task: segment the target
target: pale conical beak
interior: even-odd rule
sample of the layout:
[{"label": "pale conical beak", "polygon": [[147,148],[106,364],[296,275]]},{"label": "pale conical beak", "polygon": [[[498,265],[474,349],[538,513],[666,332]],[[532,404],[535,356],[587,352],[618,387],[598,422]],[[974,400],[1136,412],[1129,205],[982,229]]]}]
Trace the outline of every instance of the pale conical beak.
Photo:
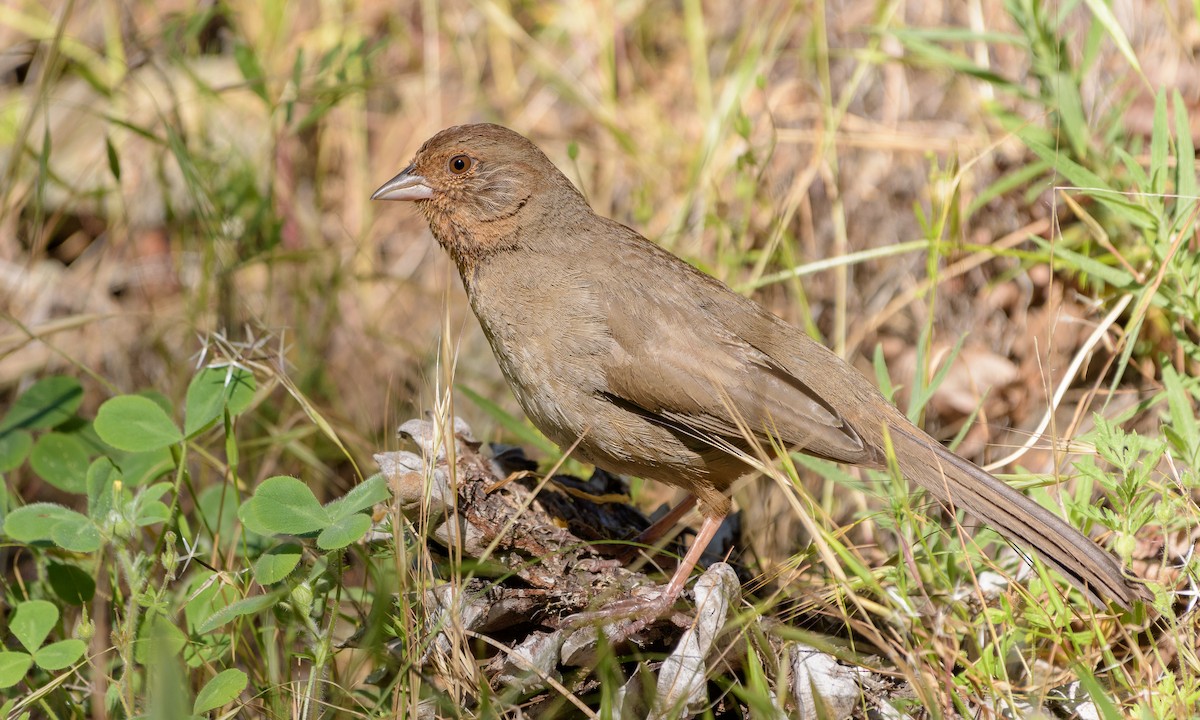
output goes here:
[{"label": "pale conical beak", "polygon": [[433,198],[433,189],[427,184],[424,177],[413,172],[415,168],[411,165],[387,182],[374,192],[370,199],[377,200],[409,201],[426,200]]}]

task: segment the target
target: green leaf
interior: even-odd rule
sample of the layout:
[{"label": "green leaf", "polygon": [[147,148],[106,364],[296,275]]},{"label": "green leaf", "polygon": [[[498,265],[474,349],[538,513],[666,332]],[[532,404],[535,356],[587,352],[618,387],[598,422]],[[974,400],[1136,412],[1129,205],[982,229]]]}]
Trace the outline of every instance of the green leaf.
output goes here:
[{"label": "green leaf", "polygon": [[1145,188],[1150,186],[1151,182],[1149,177],[1141,164],[1142,160],[1138,157],[1133,156],[1130,152],[1121,147],[1117,146],[1110,149],[1123,164],[1129,174],[1130,180],[1130,184],[1134,187],[1138,187]]},{"label": "green leaf", "polygon": [[1135,282],[1133,276],[1123,269],[1109,266],[1102,263],[1098,260],[1081,254],[1062,245],[1052,245],[1040,237],[1031,237],[1032,241],[1053,257],[1057,268],[1065,267],[1074,272],[1086,273],[1095,277],[1115,288],[1127,288]]},{"label": "green leaf", "polygon": [[225,537],[232,537],[237,517],[237,494],[232,485],[225,483],[212,485],[202,491],[197,504],[198,518],[199,522],[211,529],[213,533]]},{"label": "green leaf", "polygon": [[135,524],[140,527],[144,527],[168,521],[170,517],[170,509],[165,503],[155,500],[146,502],[140,505],[137,515],[135,519]]},{"label": "green leaf", "polygon": [[294,478],[283,476],[276,476],[266,480],[256,489],[255,494],[243,504],[239,516],[252,530],[266,534],[305,534],[323,529],[331,522],[327,511],[320,505],[311,491],[304,483]]},{"label": "green leaf", "polygon": [[255,580],[262,585],[269,585],[282,581],[295,569],[302,557],[302,547],[294,543],[288,543],[273,548],[263,555],[254,563],[253,572]]},{"label": "green leaf", "polygon": [[94,578],[82,569],[74,565],[52,562],[48,564],[47,577],[50,585],[55,594],[65,602],[69,604],[78,606],[91,601],[94,596],[96,584]]},{"label": "green leaf", "polygon": [[31,430],[52,428],[71,418],[81,404],[83,397],[82,388],[77,379],[61,376],[54,376],[38,381],[19,397],[0,421],[0,431],[18,428]]},{"label": "green leaf", "polygon": [[164,648],[171,656],[177,656],[187,644],[188,638],[175,624],[162,615],[155,615],[143,622],[139,628],[138,636],[134,643],[134,657],[138,662],[147,663],[155,657],[155,645]]},{"label": "green leaf", "polygon": [[12,511],[5,520],[5,533],[13,539],[22,542],[50,542],[73,552],[91,552],[100,549],[100,530],[86,517],[77,512],[52,503],[34,503]]},{"label": "green leaf", "polygon": [[193,379],[189,386],[185,403],[185,435],[190,438],[208,427],[222,416],[226,408],[235,416],[246,409],[252,401],[256,387],[253,374],[241,368],[228,366],[203,368]]},{"label": "green leaf", "polygon": [[119,465],[126,484],[131,487],[140,486],[153,481],[165,474],[174,470],[176,466],[174,458],[168,448],[163,447],[152,451],[131,453],[119,460]]},{"label": "green leaf", "polygon": [[1160,88],[1155,96],[1155,100],[1150,153],[1150,170],[1152,181],[1150,189],[1151,193],[1160,194],[1165,193],[1167,189],[1167,182],[1171,172],[1168,161],[1170,134],[1168,128],[1168,119],[1166,97],[1165,92]]},{"label": "green leaf", "polygon": [[82,522],[58,522],[51,531],[51,541],[60,547],[73,552],[88,553],[96,551],[101,545],[101,536],[98,528],[90,520],[77,513]]},{"label": "green leaf", "polygon": [[34,655],[34,660],[39,667],[49,671],[56,671],[68,667],[80,659],[86,650],[86,645],[81,639],[69,639],[56,642],[41,648]]},{"label": "green leaf", "polygon": [[939,367],[926,386],[920,386],[924,376],[919,372],[915,379],[912,393],[913,397],[910,401],[911,406],[924,410],[946,378],[956,359],[959,355],[966,338],[965,334],[959,337],[954,346],[939,359]]},{"label": "green leaf", "polygon": [[268,537],[274,535],[273,530],[262,520],[258,514],[258,506],[251,497],[245,501],[238,509],[236,516],[246,530],[250,533]]},{"label": "green leaf", "polygon": [[880,391],[889,402],[893,402],[895,391],[888,372],[882,346],[877,343],[872,360],[875,378]]},{"label": "green leaf", "polygon": [[160,449],[181,441],[184,438],[167,413],[154,401],[145,397],[133,395],[113,397],[101,405],[94,422],[94,428],[101,439],[115,448],[131,452],[147,452]]},{"label": "green leaf", "polygon": [[187,707],[191,700],[190,684],[183,670],[181,652],[187,638],[172,624],[157,616],[154,623],[145,623],[143,627],[149,626],[148,632],[143,635],[142,652],[145,659],[138,659],[146,665],[148,680],[145,685],[146,717],[161,720],[172,718],[188,720]]},{"label": "green leaf", "polygon": [[978,65],[959,53],[952,52],[922,36],[920,31],[915,32],[893,28],[892,32],[910,51],[909,56],[915,64],[966,75],[976,78],[998,88],[1027,98],[1029,94],[1025,88],[1015,84],[989,68]]},{"label": "green leaf", "polygon": [[[291,80],[292,86],[298,88],[303,86],[303,79],[305,71],[305,57],[303,47],[297,49],[293,63]],[[288,93],[284,99],[284,121],[285,127],[291,127],[294,117],[294,112],[297,98],[292,93]]]},{"label": "green leaf", "polygon": [[173,485],[169,482],[161,482],[146,487],[140,492],[138,498],[140,502],[148,502],[162,499],[172,491]]},{"label": "green leaf", "polygon": [[1169,363],[1164,363],[1162,370],[1164,384],[1171,422],[1170,427],[1164,425],[1163,429],[1171,431],[1172,443],[1183,458],[1190,465],[1194,467],[1200,453],[1200,423],[1197,419],[1195,408],[1195,399],[1185,387],[1184,380]]},{"label": "green leaf", "polygon": [[29,454],[30,450],[33,446],[33,439],[31,433],[22,429],[10,429],[5,431],[0,431],[0,473],[11,471],[21,465]]},{"label": "green leaf", "polygon": [[1045,146],[1032,137],[1021,134],[1021,138],[1028,147],[1060,173],[1072,184],[1088,190],[1115,192],[1106,182],[1090,170],[1080,165],[1060,152],[1058,149]]},{"label": "green leaf", "polygon": [[215,676],[200,690],[193,707],[193,713],[199,715],[223,706],[235,700],[246,687],[248,683],[247,675],[239,669],[231,668],[223,671]]},{"label": "green leaf", "polygon": [[5,520],[4,531],[10,537],[20,542],[27,543],[45,542],[52,540],[52,531],[60,523],[87,523],[88,519],[81,514],[60,505],[45,502],[35,503],[13,510]]},{"label": "green leaf", "polygon": [[[1173,99],[1176,148],[1175,158],[1195,158],[1195,151],[1192,136],[1191,124],[1188,115],[1188,104],[1184,101],[1180,93],[1177,89],[1173,91]],[[1184,198],[1194,198],[1197,194],[1197,176],[1194,164],[1184,161],[1176,163],[1176,187],[1175,192]],[[1180,209],[1185,211],[1184,218],[1196,200],[1180,203]]]},{"label": "green leaf", "polygon": [[206,634],[222,626],[238,617],[255,614],[275,606],[286,595],[282,590],[270,593],[246,598],[235,602],[215,612],[200,624],[197,630],[197,634]]},{"label": "green leaf", "polygon": [[32,664],[33,660],[31,655],[22,652],[2,651],[0,655],[0,688],[5,688],[13,686],[22,680]]},{"label": "green leaf", "polygon": [[240,43],[235,45],[234,50],[235,61],[243,76],[247,81],[251,90],[265,102],[268,101],[266,87],[263,78],[263,71],[254,52],[250,47]]},{"label": "green leaf", "polygon": [[153,401],[169,418],[174,411],[174,404],[165,394],[157,390],[149,389],[137,391],[136,396],[145,398]]},{"label": "green leaf", "polygon": [[122,476],[119,470],[109,457],[103,456],[95,459],[87,469],[86,482],[88,501],[88,515],[94,520],[103,524],[114,506],[114,494],[116,485],[122,481]]},{"label": "green leaf", "polygon": [[10,622],[10,630],[26,650],[31,653],[35,653],[45,640],[59,618],[59,611],[53,603],[41,600],[25,601],[16,606],[16,610]]},{"label": "green leaf", "polygon": [[1140,74],[1142,73],[1137,56],[1124,32],[1121,23],[1115,16],[1105,0],[1084,0],[1090,11],[1107,33],[1129,65]]},{"label": "green leaf", "polygon": [[1066,178],[1069,184],[1077,188],[1079,192],[1092,196],[1113,212],[1140,227],[1153,228],[1157,222],[1155,216],[1143,207],[1128,200],[1096,174],[1057,151],[1039,142],[1028,132],[1023,129],[1018,134],[1026,146]]},{"label": "green leaf", "polygon": [[89,459],[87,448],[78,435],[51,432],[45,434],[37,440],[30,456],[30,467],[46,482],[66,492],[82,494],[86,492],[86,477],[88,469]]},{"label": "green leaf", "polygon": [[338,520],[323,530],[317,537],[317,546],[324,550],[331,550],[345,547],[357,541],[365,535],[372,525],[371,518],[364,514],[353,514]]},{"label": "green leaf", "polygon": [[109,169],[114,178],[119,182],[121,175],[121,169],[119,156],[110,138],[106,133],[105,138],[105,147]]},{"label": "green leaf", "polygon": [[240,599],[238,590],[222,582],[217,581],[212,572],[198,566],[191,574],[184,595],[188,598],[184,608],[185,629],[190,633],[194,633],[199,624],[217,611]]},{"label": "green leaf", "polygon": [[1085,665],[1076,665],[1076,675],[1088,698],[1092,701],[1096,716],[1104,720],[1120,720],[1126,716],[1117,706],[1105,688],[1095,677]]},{"label": "green leaf", "polygon": [[1064,131],[1071,146],[1071,150],[1075,157],[1082,159],[1087,157],[1089,153],[1090,130],[1078,86],[1068,72],[1054,72],[1047,79],[1053,88],[1055,103],[1054,108],[1060,119],[1060,128]]},{"label": "green leaf", "polygon": [[390,495],[386,480],[381,473],[373,476],[353,488],[344,496],[326,504],[325,508],[330,519],[336,521],[355,513],[365,510],[378,503],[388,500]]}]

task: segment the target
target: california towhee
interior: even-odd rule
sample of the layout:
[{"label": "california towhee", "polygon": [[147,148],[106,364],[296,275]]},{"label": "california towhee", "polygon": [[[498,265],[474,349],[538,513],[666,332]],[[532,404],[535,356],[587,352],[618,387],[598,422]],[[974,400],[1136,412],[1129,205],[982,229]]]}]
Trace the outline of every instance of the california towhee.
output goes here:
[{"label": "california towhee", "polygon": [[507,380],[529,419],[552,441],[607,471],[657,480],[686,489],[697,499],[704,519],[695,542],[660,598],[645,609],[659,614],[673,604],[701,554],[730,508],[729,485],[752,468],[741,458],[773,443],[828,460],[873,468],[885,467],[888,437],[901,473],[950,507],[964,509],[1015,542],[1034,551],[1097,604],[1111,599],[1123,607],[1153,598],[1145,587],[1127,579],[1112,555],[1052,513],[946,448],[916,427],[861,374],[809,336],[617,222],[594,213],[583,196],[533,143],[511,130],[490,123],[452,127],[435,135],[420,148],[411,164],[374,193],[373,199],[414,201],[427,219],[433,234],[457,264],[471,304]]}]

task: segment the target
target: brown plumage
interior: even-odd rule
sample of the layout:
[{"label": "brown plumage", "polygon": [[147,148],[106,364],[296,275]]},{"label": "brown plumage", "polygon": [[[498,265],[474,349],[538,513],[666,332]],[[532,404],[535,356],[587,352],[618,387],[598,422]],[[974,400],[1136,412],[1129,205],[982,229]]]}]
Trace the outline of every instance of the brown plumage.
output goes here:
[{"label": "brown plumage", "polygon": [[730,508],[727,487],[749,469],[735,454],[750,451],[746,430],[768,446],[770,434],[790,448],[834,461],[875,468],[885,466],[885,434],[890,437],[901,472],[943,502],[977,516],[1006,537],[1037,554],[1096,602],[1113,601],[1123,607],[1152,598],[1146,588],[1127,579],[1115,558],[1057,516],[947,449],[910,423],[865,377],[804,333],[618,223],[595,214],[580,193],[534,144],[515,132],[494,124],[454,126],[427,140],[408,167],[376,192],[373,198],[415,201],[460,271],[469,299],[505,376],[529,419],[554,442],[607,471],[653,479],[686,489],[696,496],[705,520],[695,544],[668,587],[662,604],[673,603],[697,558]]}]

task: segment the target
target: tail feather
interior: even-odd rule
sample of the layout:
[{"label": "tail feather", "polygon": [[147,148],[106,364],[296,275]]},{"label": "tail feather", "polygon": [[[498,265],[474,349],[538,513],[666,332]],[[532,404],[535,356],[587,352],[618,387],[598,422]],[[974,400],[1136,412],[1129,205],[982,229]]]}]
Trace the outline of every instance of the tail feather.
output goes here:
[{"label": "tail feather", "polygon": [[976,516],[1005,537],[1034,552],[1101,607],[1110,600],[1129,610],[1135,600],[1147,602],[1153,598],[1147,588],[1128,579],[1115,558],[1064,520],[975,465],[949,451],[934,440],[914,429],[892,424],[890,430],[898,464],[905,477],[921,486],[940,500]]}]

